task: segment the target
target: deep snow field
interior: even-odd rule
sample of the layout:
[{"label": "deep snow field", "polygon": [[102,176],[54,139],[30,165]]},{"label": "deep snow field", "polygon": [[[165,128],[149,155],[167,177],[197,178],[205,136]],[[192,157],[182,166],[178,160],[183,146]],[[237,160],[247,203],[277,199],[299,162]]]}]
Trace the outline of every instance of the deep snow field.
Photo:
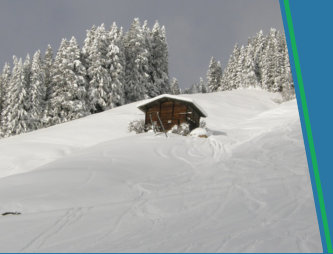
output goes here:
[{"label": "deep snow field", "polygon": [[233,91],[207,94],[184,95],[195,100],[209,114],[205,121],[212,134],[209,138],[185,137],[174,134],[167,137],[150,133],[141,134],[127,133],[128,121],[143,118],[143,114],[136,107],[140,102],[134,103],[67,123],[30,133],[0,140],[0,212],[21,212],[21,215],[0,216],[0,252],[322,252],[322,248],[296,101],[276,103],[280,96],[257,89],[245,89]]}]

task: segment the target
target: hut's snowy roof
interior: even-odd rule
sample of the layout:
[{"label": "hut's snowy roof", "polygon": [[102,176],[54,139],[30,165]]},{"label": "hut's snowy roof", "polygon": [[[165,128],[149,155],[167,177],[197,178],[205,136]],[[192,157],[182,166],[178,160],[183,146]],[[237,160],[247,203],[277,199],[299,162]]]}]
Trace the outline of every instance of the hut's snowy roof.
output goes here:
[{"label": "hut's snowy roof", "polygon": [[208,116],[206,112],[192,99],[179,96],[177,95],[163,94],[150,99],[145,101],[141,103],[137,106],[140,110],[145,111],[144,109],[146,105],[153,103],[155,101],[165,98],[173,99],[179,101],[181,101],[193,104],[201,113],[203,117],[207,117]]}]

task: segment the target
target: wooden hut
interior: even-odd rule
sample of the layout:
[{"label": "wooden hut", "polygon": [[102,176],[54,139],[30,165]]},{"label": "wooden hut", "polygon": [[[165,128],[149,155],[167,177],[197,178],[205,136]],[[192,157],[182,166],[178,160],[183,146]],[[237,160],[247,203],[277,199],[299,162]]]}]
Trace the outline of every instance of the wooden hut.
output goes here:
[{"label": "wooden hut", "polygon": [[163,94],[152,99],[139,105],[138,104],[138,108],[145,113],[145,124],[148,125],[152,124],[157,127],[161,130],[165,129],[166,131],[171,129],[173,126],[182,124],[183,123],[188,123],[190,127],[190,130],[199,127],[200,121],[200,117],[207,117],[207,115],[204,111],[194,100],[187,98],[167,94]]}]

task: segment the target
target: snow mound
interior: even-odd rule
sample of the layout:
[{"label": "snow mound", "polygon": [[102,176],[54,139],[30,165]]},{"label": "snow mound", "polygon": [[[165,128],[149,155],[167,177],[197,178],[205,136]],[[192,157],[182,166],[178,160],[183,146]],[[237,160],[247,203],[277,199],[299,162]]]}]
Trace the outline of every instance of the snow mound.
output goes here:
[{"label": "snow mound", "polygon": [[193,130],[192,130],[189,135],[195,137],[208,137],[209,135],[207,129],[203,128],[197,128]]}]

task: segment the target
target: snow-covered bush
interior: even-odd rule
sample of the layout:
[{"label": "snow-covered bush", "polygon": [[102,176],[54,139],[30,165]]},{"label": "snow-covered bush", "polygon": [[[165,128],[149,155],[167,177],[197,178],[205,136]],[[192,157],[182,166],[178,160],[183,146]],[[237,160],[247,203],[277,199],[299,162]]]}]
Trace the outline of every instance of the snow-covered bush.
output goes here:
[{"label": "snow-covered bush", "polygon": [[198,136],[202,137],[200,135],[207,137],[209,136],[208,130],[206,127],[206,122],[203,120],[201,120],[199,126],[199,128],[194,129],[191,133],[190,129],[190,125],[187,123],[183,123],[178,126],[179,125],[175,125],[167,132],[181,135],[185,136],[189,135],[194,136]]},{"label": "snow-covered bush", "polygon": [[130,122],[128,128],[129,132],[135,131],[137,134],[145,132],[146,128],[145,130],[146,125],[145,127],[145,121],[143,120],[135,120]]},{"label": "snow-covered bush", "polygon": [[179,134],[185,136],[189,134],[190,132],[189,124],[187,123],[182,123],[179,127]]},{"label": "snow-covered bush", "polygon": [[179,134],[180,135],[187,136],[190,132],[189,124],[187,123],[182,123],[180,126],[176,125],[175,125],[168,131],[171,133]]},{"label": "snow-covered bush", "polygon": [[173,133],[178,134],[178,125],[174,125],[168,132],[169,133]]}]

